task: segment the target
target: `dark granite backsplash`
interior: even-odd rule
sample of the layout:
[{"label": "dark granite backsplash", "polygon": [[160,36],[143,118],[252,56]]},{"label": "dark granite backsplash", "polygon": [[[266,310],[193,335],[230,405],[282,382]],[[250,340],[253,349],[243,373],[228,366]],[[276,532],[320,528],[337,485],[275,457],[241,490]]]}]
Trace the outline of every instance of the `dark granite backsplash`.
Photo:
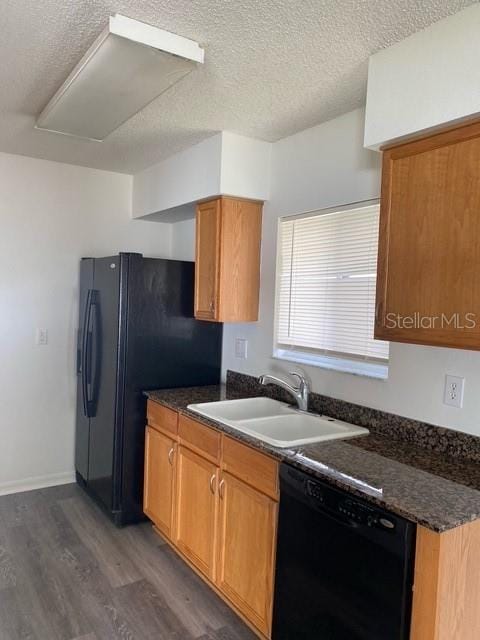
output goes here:
[{"label": "dark granite backsplash", "polygon": [[[432,453],[439,454],[453,458],[458,457],[476,463],[480,462],[480,438],[475,436],[367,407],[311,392],[309,402],[309,410],[318,413],[368,428],[373,436],[377,435],[401,443],[406,443]],[[227,388],[238,388],[244,396],[267,396],[281,401],[292,402],[291,396],[281,388],[274,385],[261,386],[255,377],[245,374],[227,370]]]}]

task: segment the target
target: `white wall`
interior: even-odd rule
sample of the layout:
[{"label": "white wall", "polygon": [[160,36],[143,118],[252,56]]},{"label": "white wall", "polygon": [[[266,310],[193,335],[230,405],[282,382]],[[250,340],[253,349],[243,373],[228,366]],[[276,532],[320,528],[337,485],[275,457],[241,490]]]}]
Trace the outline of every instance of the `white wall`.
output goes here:
[{"label": "white wall", "polygon": [[195,257],[195,219],[190,219],[170,225],[172,229],[171,244],[171,257],[180,260],[187,260],[194,261]]},{"label": "white wall", "polygon": [[[363,110],[358,110],[311,129],[282,140],[273,145],[271,200],[265,204],[262,243],[261,289],[260,319],[258,323],[239,325],[225,325],[224,336],[223,371],[229,368],[257,375],[266,371],[284,373],[294,369],[303,370],[310,377],[314,391],[342,399],[441,425],[480,435],[480,353],[475,352],[397,344],[392,343],[389,380],[382,381],[309,367],[303,367],[272,359],[276,240],[276,225],[279,216],[291,214],[378,197],[380,184],[380,154],[363,149]],[[457,409],[443,404],[444,377],[447,373],[466,377],[464,409]],[[234,357],[234,339],[238,336],[249,340],[247,361]]]},{"label": "white wall", "polygon": [[194,217],[196,202],[221,195],[228,195],[253,199],[264,200],[269,199],[271,144],[229,132],[223,131],[135,175],[133,181],[133,217],[173,223]]},{"label": "white wall", "polygon": [[220,193],[222,142],[222,133],[218,134],[211,137],[148,168],[134,176],[133,193],[133,217],[136,218],[172,210],[174,216],[176,209],[185,205]]},{"label": "white wall", "polygon": [[224,131],[222,137],[221,180],[220,190],[221,194],[260,200],[268,200],[270,196],[270,174],[272,144],[266,142]]},{"label": "white wall", "polygon": [[377,149],[382,145],[412,134],[437,127],[442,124],[475,116],[480,112],[480,84],[477,79],[480,62],[480,4],[476,3],[462,11],[441,20],[390,47],[379,51],[370,58],[368,81],[365,135],[365,146]]},{"label": "white wall", "polygon": [[[49,484],[72,478],[73,468],[76,389],[75,370],[75,333],[76,329],[79,261],[82,256],[97,256],[114,254],[120,251],[138,251],[150,256],[169,256],[172,229],[169,225],[131,220],[132,177],[128,176],[0,153],[0,480],[0,492]],[[45,346],[35,346],[35,327],[48,328],[50,342]]]}]

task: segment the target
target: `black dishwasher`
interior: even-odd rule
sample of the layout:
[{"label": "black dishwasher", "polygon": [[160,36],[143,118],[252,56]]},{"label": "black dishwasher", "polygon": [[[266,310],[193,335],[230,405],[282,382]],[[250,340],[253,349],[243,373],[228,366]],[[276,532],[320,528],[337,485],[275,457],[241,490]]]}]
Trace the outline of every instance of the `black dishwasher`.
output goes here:
[{"label": "black dishwasher", "polygon": [[273,640],[406,640],[409,636],[412,590],[415,533],[416,525],[335,488],[287,464],[282,464],[280,473],[281,493],[278,532],[273,629]]}]

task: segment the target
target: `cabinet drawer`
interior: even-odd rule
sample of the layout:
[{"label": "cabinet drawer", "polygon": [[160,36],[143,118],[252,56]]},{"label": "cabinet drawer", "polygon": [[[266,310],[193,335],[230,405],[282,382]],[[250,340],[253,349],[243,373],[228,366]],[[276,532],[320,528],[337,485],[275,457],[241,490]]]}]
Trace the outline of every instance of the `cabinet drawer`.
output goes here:
[{"label": "cabinet drawer", "polygon": [[180,440],[183,444],[199,454],[204,456],[215,462],[219,462],[221,447],[221,434],[213,429],[185,416],[180,415],[178,431]]},{"label": "cabinet drawer", "polygon": [[149,400],[147,403],[147,422],[151,427],[163,430],[176,435],[178,430],[178,413],[154,401]]},{"label": "cabinet drawer", "polygon": [[225,435],[223,435],[223,444],[222,468],[226,471],[249,484],[249,485],[270,496],[278,501],[278,462],[270,457],[251,448]]}]

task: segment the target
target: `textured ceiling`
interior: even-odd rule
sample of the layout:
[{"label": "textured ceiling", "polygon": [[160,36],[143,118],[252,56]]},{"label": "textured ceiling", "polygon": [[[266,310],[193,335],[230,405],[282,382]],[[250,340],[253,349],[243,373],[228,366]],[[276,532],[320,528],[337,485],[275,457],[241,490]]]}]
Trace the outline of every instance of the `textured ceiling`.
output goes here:
[{"label": "textured ceiling", "polygon": [[[473,3],[467,0],[2,0],[0,15],[0,151],[26,155],[116,171],[134,173],[221,130],[227,130],[271,142],[356,108],[364,103],[369,55]],[[118,12],[198,41],[206,50],[205,64],[157,99],[101,143],[78,140],[33,129],[35,118],[105,25],[108,16]]]}]

